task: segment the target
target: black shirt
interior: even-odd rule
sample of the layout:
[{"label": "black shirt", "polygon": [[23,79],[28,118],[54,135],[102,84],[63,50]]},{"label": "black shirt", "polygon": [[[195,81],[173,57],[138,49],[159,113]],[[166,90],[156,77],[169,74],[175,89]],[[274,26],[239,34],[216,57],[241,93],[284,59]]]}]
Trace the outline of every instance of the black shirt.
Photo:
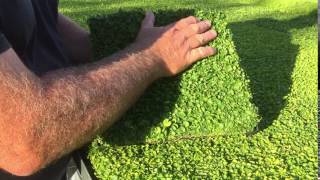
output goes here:
[{"label": "black shirt", "polygon": [[[61,40],[57,31],[58,4],[58,0],[0,0],[0,54],[12,47],[29,70],[40,76],[49,71],[69,66],[71,64],[65,53]],[[70,158],[67,156],[52,164],[47,168],[30,177],[16,177],[7,173],[0,171],[0,180],[60,180],[65,178],[66,167]],[[33,148],[37,148],[36,143]]]},{"label": "black shirt", "polygon": [[61,40],[57,31],[57,12],[58,0],[0,0],[0,50],[6,49],[6,38],[26,66],[32,71],[38,75],[42,75],[43,73],[70,65],[63,48]]}]

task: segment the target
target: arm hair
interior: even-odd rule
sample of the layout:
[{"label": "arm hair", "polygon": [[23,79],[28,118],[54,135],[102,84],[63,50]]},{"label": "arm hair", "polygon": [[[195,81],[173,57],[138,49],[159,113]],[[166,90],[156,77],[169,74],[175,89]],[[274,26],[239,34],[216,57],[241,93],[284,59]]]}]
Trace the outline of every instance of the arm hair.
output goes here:
[{"label": "arm hair", "polygon": [[77,149],[92,139],[95,135],[108,127],[118,119],[137,99],[143,92],[157,77],[157,64],[153,57],[145,51],[138,51],[128,48],[99,62],[87,65],[54,71],[47,74],[42,77],[37,77],[25,67],[12,49],[0,55],[0,130],[0,158],[0,167],[9,172],[20,175],[29,175],[44,167],[53,161]]}]

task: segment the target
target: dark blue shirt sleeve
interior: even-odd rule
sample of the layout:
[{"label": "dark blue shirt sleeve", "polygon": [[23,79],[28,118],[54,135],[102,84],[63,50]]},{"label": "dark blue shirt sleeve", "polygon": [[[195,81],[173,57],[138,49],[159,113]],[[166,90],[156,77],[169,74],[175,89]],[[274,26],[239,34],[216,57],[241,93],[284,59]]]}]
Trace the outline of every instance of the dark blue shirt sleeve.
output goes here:
[{"label": "dark blue shirt sleeve", "polygon": [[2,34],[0,30],[0,54],[4,52],[10,48],[10,45],[8,41],[4,35],[3,32]]}]

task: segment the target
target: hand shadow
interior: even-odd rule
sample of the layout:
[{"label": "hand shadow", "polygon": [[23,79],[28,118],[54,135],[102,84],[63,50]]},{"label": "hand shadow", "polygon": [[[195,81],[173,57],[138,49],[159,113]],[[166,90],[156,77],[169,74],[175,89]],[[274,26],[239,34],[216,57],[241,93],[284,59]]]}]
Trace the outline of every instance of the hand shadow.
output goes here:
[{"label": "hand shadow", "polygon": [[278,118],[280,112],[285,106],[286,102],[285,97],[289,94],[292,83],[291,75],[295,66],[295,63],[299,49],[298,45],[292,43],[292,38],[290,30],[294,29],[303,28],[316,24],[317,12],[313,11],[312,13],[289,20],[282,21],[271,19],[259,19],[242,22],[233,23],[229,25],[229,27],[233,33],[233,40],[236,46],[236,49],[240,58],[240,64],[246,73],[250,80],[250,86],[253,97],[253,102],[258,108],[259,114],[262,119],[253,131],[253,134],[263,130],[272,125],[273,121]]}]

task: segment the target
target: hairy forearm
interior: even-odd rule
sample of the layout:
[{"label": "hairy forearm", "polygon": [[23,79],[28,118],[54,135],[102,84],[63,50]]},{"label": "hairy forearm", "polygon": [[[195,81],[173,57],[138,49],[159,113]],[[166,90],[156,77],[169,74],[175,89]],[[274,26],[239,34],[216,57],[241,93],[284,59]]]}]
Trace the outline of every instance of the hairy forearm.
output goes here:
[{"label": "hairy forearm", "polygon": [[[11,127],[24,126],[22,129],[13,130],[18,133],[15,139],[19,139],[31,149],[42,165],[47,164],[60,157],[78,148],[89,141],[96,134],[108,127],[124,113],[136,100],[141,95],[148,85],[154,81],[158,76],[157,70],[157,65],[152,57],[146,51],[136,53],[130,48],[94,64],[51,72],[38,79],[31,75],[25,77],[27,78],[16,80],[17,84],[23,85],[11,85],[12,89],[7,89],[8,96],[16,96],[7,98],[15,101],[7,101],[7,107],[14,107],[17,109],[5,109],[1,112],[6,112],[7,118],[14,125]],[[19,102],[14,100],[19,97]],[[14,113],[7,113],[10,111]]]},{"label": "hairy forearm", "polygon": [[155,64],[153,60],[150,56],[144,53],[131,54],[124,51],[98,63],[88,66],[50,73],[42,78],[45,87],[44,92],[46,103],[44,111],[42,115],[46,118],[40,118],[43,125],[35,124],[35,127],[43,127],[34,132],[36,137],[41,137],[35,140],[43,145],[39,146],[47,149],[40,150],[42,154],[52,155],[48,159],[55,159],[56,157],[69,152],[89,141],[95,134],[109,126],[125,112],[136,100],[141,95],[148,85],[156,79],[155,68]]}]

